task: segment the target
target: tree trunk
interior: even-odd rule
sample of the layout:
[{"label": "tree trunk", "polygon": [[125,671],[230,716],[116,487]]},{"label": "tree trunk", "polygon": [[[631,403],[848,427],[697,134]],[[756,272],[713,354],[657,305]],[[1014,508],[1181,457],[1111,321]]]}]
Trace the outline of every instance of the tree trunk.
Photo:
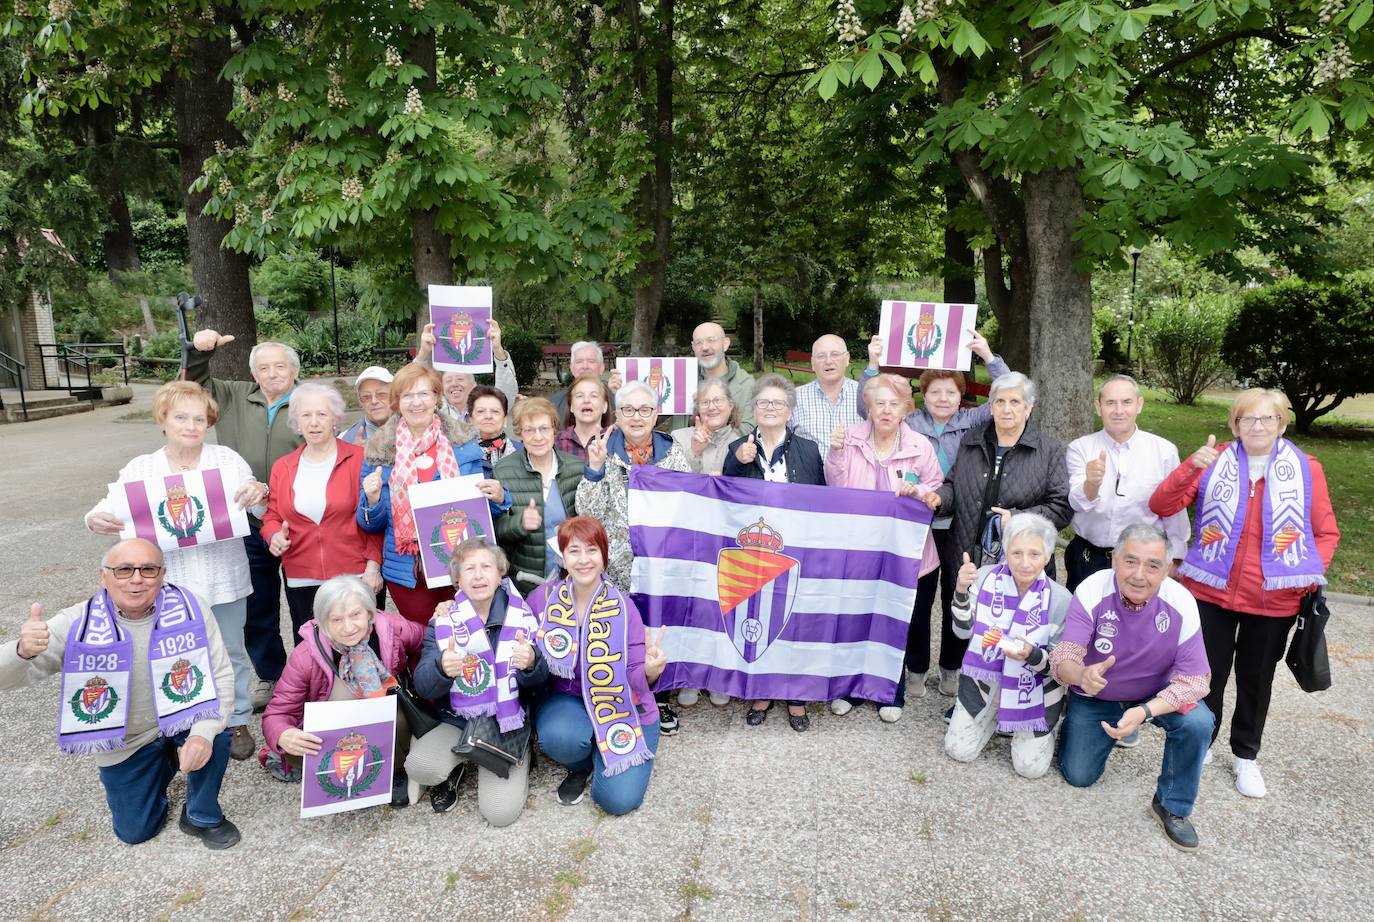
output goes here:
[{"label": "tree trunk", "polygon": [[599,343],[603,341],[605,334],[605,321],[599,305],[588,302],[585,306],[586,328],[585,336],[587,340]]},{"label": "tree trunk", "polygon": [[117,187],[107,191],[105,195],[107,204],[109,225],[103,234],[103,250],[107,271],[112,279],[117,272],[137,271],[142,267],[134,238],[127,199],[123,190]]},{"label": "tree trunk", "polygon": [[1030,367],[1030,312],[1031,272],[1028,258],[1022,257],[1012,260],[1010,266],[1004,268],[1001,245],[995,243],[982,253],[983,271],[988,299],[998,323],[996,349],[1012,370],[1027,371]]},{"label": "tree trunk", "polygon": [[764,344],[764,315],[760,288],[756,285],[753,291],[753,365],[756,373],[761,373],[765,367]]},{"label": "tree trunk", "polygon": [[232,52],[228,34],[222,32],[215,36],[195,39],[179,58],[187,63],[185,71],[177,70],[174,85],[175,118],[181,183],[185,201],[190,256],[196,293],[205,301],[197,319],[200,328],[210,328],[236,337],[235,341],[215,351],[210,369],[216,377],[244,379],[249,378],[248,355],[257,338],[249,275],[249,258],[244,254],[223,249],[220,245],[231,224],[202,213],[211,191],[191,192],[190,187],[200,177],[204,161],[215,153],[214,142],[220,140],[232,146],[239,140],[228,119],[233,93],[232,85],[219,77]]},{"label": "tree trunk", "polygon": [[[428,297],[428,286],[432,284],[443,285],[454,285],[453,242],[450,237],[439,230],[437,222],[437,209],[432,208],[411,214],[414,272],[420,295],[418,302],[422,306],[416,316],[416,333],[420,333],[429,320]],[[408,50],[408,60],[424,70],[424,76],[414,84],[424,93],[432,93],[437,86],[437,59],[435,32],[429,31],[415,35]]]},{"label": "tree trunk", "polygon": [[957,177],[951,177],[955,180],[944,186],[946,213],[944,232],[944,256],[942,267],[944,301],[952,303],[976,304],[975,257],[969,233],[953,227],[949,216],[963,201],[967,193],[967,186]]},{"label": "tree trunk", "polygon": [[1085,208],[1077,171],[1055,170],[1022,176],[1022,185],[1026,218],[1026,236],[1032,270],[1029,303],[1031,365],[1028,372],[1040,389],[1034,413],[1037,424],[1065,443],[1093,429],[1091,360],[1092,300],[1090,277],[1076,266],[1082,250],[1072,236]]},{"label": "tree trunk", "polygon": [[[638,196],[639,223],[651,236],[643,243],[634,289],[635,311],[632,326],[632,354],[651,355],[665,285],[671,232],[673,128],[674,0],[660,0],[658,31],[652,43],[653,105],[645,107],[642,114],[653,151],[653,167],[640,181]],[[646,63],[636,66],[636,82],[647,99],[649,76]],[[628,0],[625,7],[638,6],[634,0]]]},{"label": "tree trunk", "polygon": [[120,167],[114,154],[117,131],[116,124],[116,109],[111,105],[102,105],[79,116],[82,138],[93,162],[87,173],[89,180],[106,205],[107,228],[103,233],[103,253],[108,273],[113,280],[117,272],[136,271],[142,267],[134,238],[131,220]]},{"label": "tree trunk", "polygon": [[157,332],[155,324],[153,319],[149,302],[147,296],[140,296],[139,300],[141,312],[144,322],[146,331],[149,337],[155,336]]}]

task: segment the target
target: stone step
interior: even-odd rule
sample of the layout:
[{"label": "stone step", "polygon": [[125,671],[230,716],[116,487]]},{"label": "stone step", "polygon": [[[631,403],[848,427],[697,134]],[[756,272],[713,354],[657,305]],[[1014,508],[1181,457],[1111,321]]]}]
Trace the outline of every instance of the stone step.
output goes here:
[{"label": "stone step", "polygon": [[132,398],[131,388],[123,384],[103,387],[99,393],[92,393],[83,399],[64,391],[28,391],[22,404],[18,389],[0,389],[0,399],[3,403],[0,413],[0,423],[26,422],[24,407],[27,403],[27,422],[78,413],[90,412],[98,407],[128,404]]}]

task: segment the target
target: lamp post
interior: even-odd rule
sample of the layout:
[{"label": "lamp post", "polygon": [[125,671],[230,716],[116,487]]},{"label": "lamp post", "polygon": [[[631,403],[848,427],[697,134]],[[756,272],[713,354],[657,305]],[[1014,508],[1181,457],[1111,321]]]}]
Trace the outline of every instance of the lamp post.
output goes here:
[{"label": "lamp post", "polygon": [[339,331],[337,299],[335,277],[335,253],[334,248],[331,244],[329,251],[330,259],[330,278],[333,324],[334,349],[336,358],[336,374],[341,375],[341,357],[339,341]]},{"label": "lamp post", "polygon": [[1133,340],[1135,321],[1136,289],[1138,265],[1142,250],[1135,246],[1129,248],[1132,264],[1128,334],[1128,339],[1126,351],[1127,365],[1131,366]]}]

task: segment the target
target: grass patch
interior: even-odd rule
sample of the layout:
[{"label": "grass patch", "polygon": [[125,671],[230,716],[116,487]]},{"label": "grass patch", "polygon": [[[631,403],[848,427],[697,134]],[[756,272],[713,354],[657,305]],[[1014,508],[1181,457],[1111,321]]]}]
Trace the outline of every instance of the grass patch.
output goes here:
[{"label": "grass patch", "polygon": [[572,852],[574,860],[579,863],[583,862],[591,856],[596,850],[596,844],[590,839],[584,838],[574,843]]},{"label": "grass patch", "polygon": [[170,919],[171,915],[182,909],[203,899],[203,891],[198,887],[194,887],[178,895],[173,901],[165,913],[157,917],[158,922],[163,922]]},{"label": "grass patch", "polygon": [[689,900],[700,900],[704,902],[708,901],[715,896],[715,891],[711,888],[705,885],[695,881],[689,881],[682,886],[681,891],[683,897]]},{"label": "grass patch", "polygon": [[42,828],[49,829],[55,827],[61,821],[63,814],[59,812],[47,816],[42,822]]},{"label": "grass patch", "polygon": [[835,904],[837,908],[843,911],[850,911],[859,908],[859,904],[842,897],[837,897],[835,900]]},{"label": "grass patch", "polygon": [[912,768],[909,772],[909,778],[912,783],[919,785],[925,785],[929,780],[928,771]]},{"label": "grass patch", "polygon": [[152,418],[151,410],[141,409],[135,410],[117,417],[116,422],[131,422],[150,421]]}]

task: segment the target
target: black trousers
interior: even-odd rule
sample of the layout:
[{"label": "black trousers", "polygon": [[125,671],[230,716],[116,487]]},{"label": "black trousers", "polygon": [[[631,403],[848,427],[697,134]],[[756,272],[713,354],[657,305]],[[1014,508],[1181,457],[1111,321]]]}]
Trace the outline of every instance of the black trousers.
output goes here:
[{"label": "black trousers", "polygon": [[288,585],[285,590],[292,627],[292,637],[293,645],[299,642],[299,633],[302,626],[309,621],[313,620],[313,605],[319,586],[313,585],[294,587]]},{"label": "black trousers", "polygon": [[[958,638],[953,632],[951,606],[961,555],[952,552],[954,541],[951,529],[931,529],[941,566],[920,578],[908,634],[905,655],[905,668],[913,672],[924,673],[929,671],[932,628],[931,616],[938,586],[941,603],[939,667],[951,671],[958,671],[968,642]],[[899,706],[903,696],[899,694]]]},{"label": "black trousers", "polygon": [[259,679],[274,682],[280,678],[286,661],[286,653],[281,636],[280,611],[281,585],[281,560],[272,555],[257,530],[253,529],[243,540],[248,559],[252,591],[247,600],[247,612],[245,624],[245,647]]},{"label": "black trousers", "polygon": [[1065,550],[1066,574],[1066,587],[1072,593],[1082,581],[1094,573],[1110,568],[1112,549],[1095,546],[1075,534]]},{"label": "black trousers", "polygon": [[1285,653],[1288,635],[1295,623],[1297,615],[1272,617],[1228,610],[1207,602],[1198,601],[1204,643],[1211,670],[1211,690],[1205,701],[1216,717],[1211,739],[1215,741],[1221,729],[1226,685],[1234,667],[1236,683],[1236,701],[1231,721],[1230,742],[1232,753],[1239,758],[1255,759],[1258,755],[1271,698],[1273,680],[1277,664]]}]

